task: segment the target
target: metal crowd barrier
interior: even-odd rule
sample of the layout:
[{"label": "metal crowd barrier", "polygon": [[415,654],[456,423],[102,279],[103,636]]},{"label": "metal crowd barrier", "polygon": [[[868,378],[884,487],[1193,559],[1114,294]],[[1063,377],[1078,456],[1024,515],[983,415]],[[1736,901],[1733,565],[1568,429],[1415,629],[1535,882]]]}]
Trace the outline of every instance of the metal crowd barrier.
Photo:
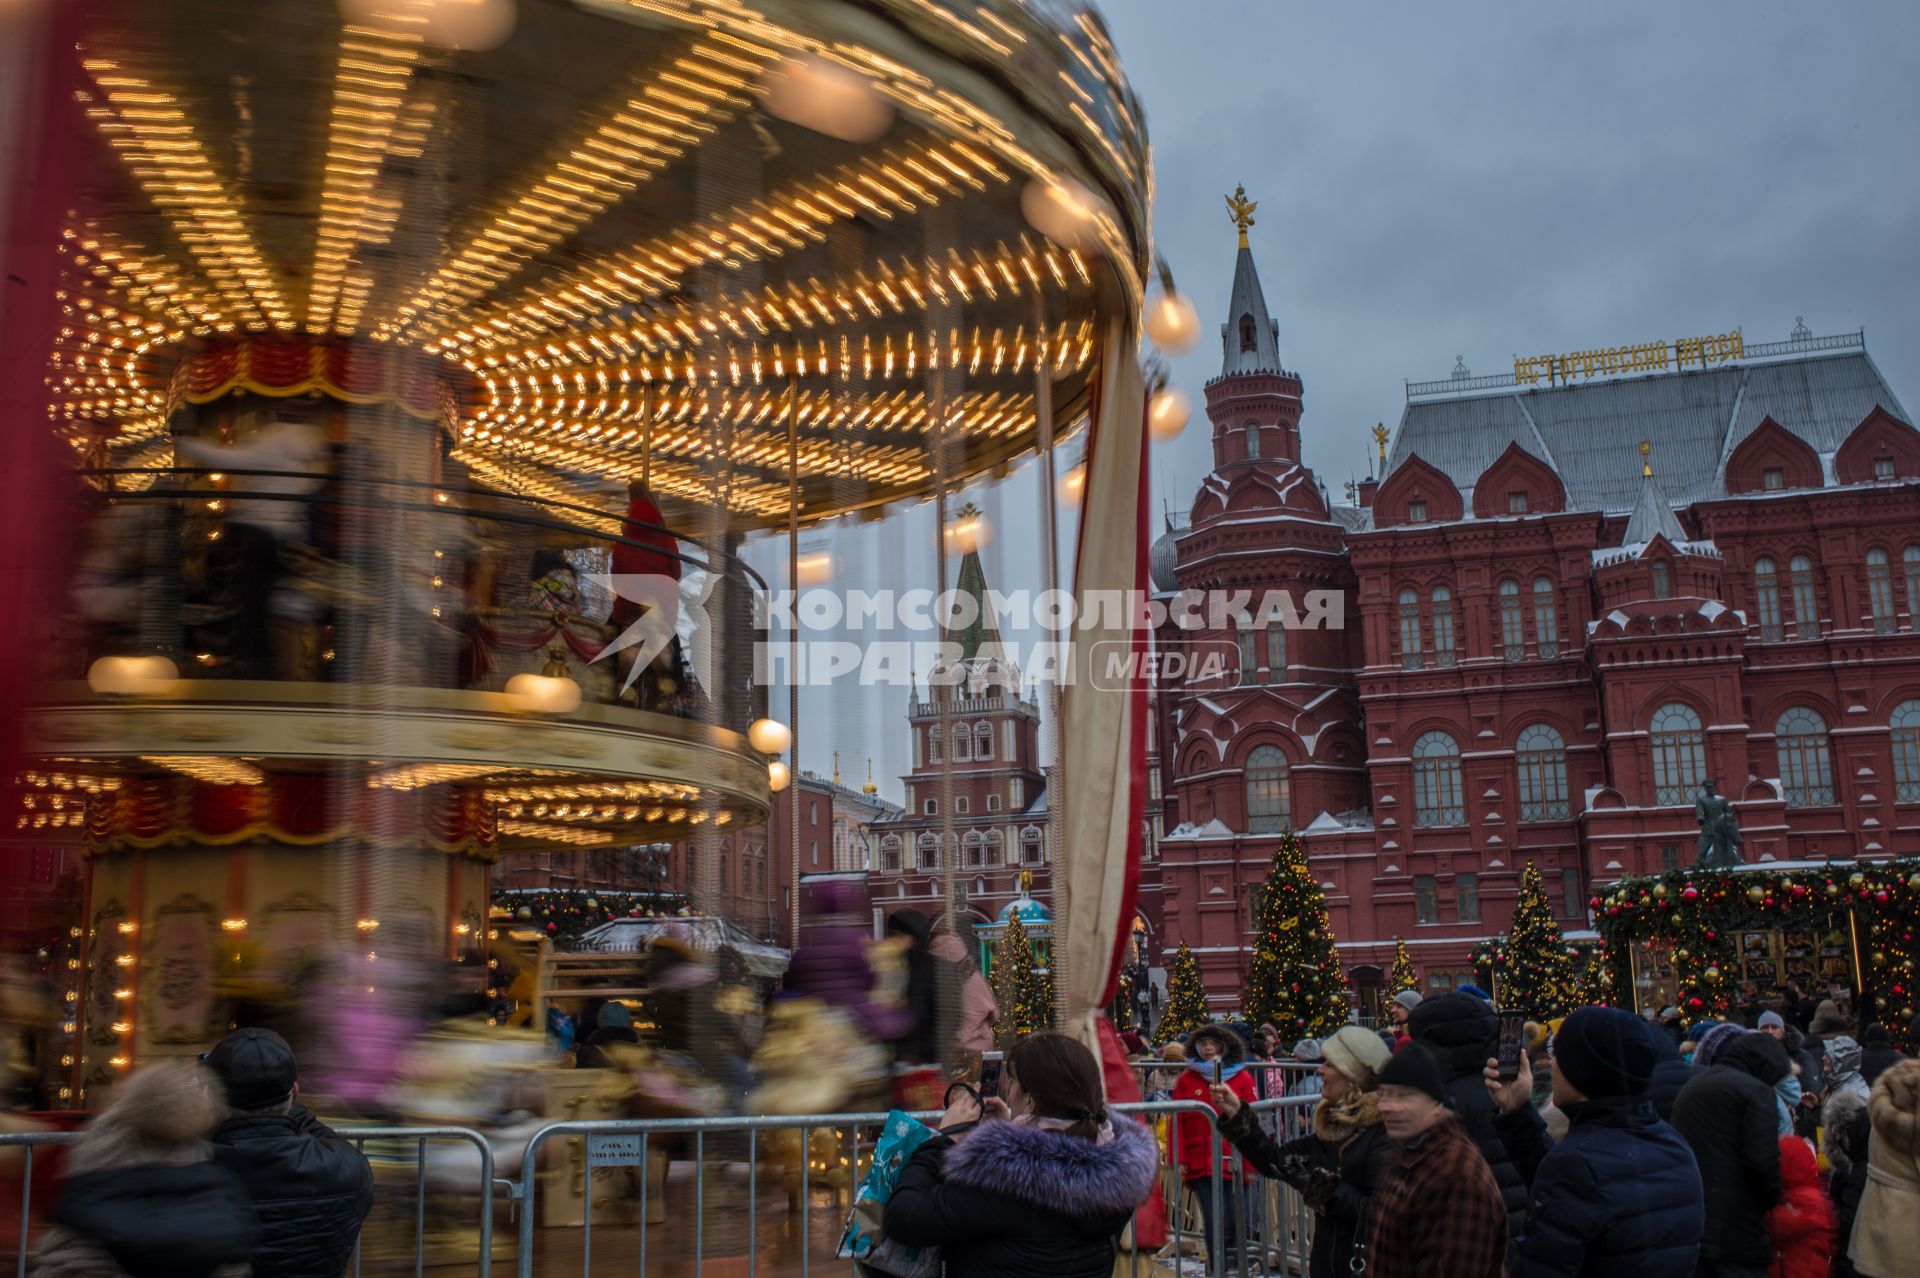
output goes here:
[{"label": "metal crowd barrier", "polygon": [[[490,1278],[494,1189],[499,1182],[495,1181],[493,1149],[484,1134],[464,1127],[339,1127],[334,1134],[355,1144],[373,1162],[413,1162],[415,1186],[412,1204],[413,1272],[416,1278],[423,1278],[427,1264],[427,1204],[430,1142],[456,1142],[474,1146],[478,1161],[478,1177],[473,1186],[479,1198],[475,1278]],[[34,1159],[37,1149],[71,1145],[82,1137],[81,1131],[0,1133],[0,1149],[22,1149],[21,1183],[15,1266],[16,1278],[26,1278],[31,1251]],[[360,1278],[365,1229],[354,1250],[352,1274]],[[375,1212],[380,1211],[380,1184],[376,1175]]]},{"label": "metal crowd barrier", "polygon": [[[518,1278],[533,1278],[538,1259],[542,1273],[559,1273],[562,1247],[540,1247],[539,1193],[543,1150],[554,1141],[577,1141],[582,1183],[578,1273],[591,1278],[594,1252],[594,1171],[637,1167],[640,1210],[635,1240],[622,1235],[621,1272],[699,1274],[718,1251],[731,1256],[756,1278],[767,1252],[778,1258],[767,1267],[809,1278],[815,1266],[859,1274],[858,1265],[832,1256],[887,1112],[782,1116],[573,1121],[550,1124],[531,1136],[521,1159]],[[1214,1133],[1210,1173],[1200,1191],[1212,1196],[1212,1238],[1198,1238],[1209,1278],[1228,1278],[1292,1269],[1305,1274],[1313,1220],[1296,1191],[1272,1181],[1246,1180],[1240,1156],[1218,1137],[1213,1109],[1201,1101],[1115,1104],[1113,1111],[1148,1122],[1190,1115]],[[657,1243],[661,1231],[648,1208],[656,1177],[670,1175],[673,1162],[693,1163],[691,1232],[676,1255],[663,1255]],[[1189,1187],[1175,1170],[1161,1179],[1171,1242],[1155,1255],[1129,1250],[1129,1276],[1165,1274],[1168,1259],[1179,1274],[1194,1272],[1183,1264],[1195,1235],[1184,1206]],[[763,1238],[760,1185],[762,1155],[781,1133],[791,1133],[785,1153],[798,1158],[798,1192],[788,1168],[790,1216],[778,1238]],[[1298,1135],[1317,1097],[1262,1100],[1251,1106],[1277,1139]],[[817,1236],[829,1249],[816,1255],[815,1151],[826,1139],[837,1170],[844,1168]],[[744,1213],[735,1205],[715,1210],[708,1197],[719,1190],[713,1174],[744,1163],[746,1178]],[[708,1246],[709,1216],[727,1222],[728,1231],[717,1250]],[[1226,1238],[1229,1194],[1238,1226],[1231,1252]]]},{"label": "metal crowd barrier", "polygon": [[[516,1278],[532,1278],[538,1257],[543,1273],[562,1273],[565,1246],[539,1247],[541,1156],[556,1141],[579,1140],[582,1199],[578,1225],[579,1273],[592,1278],[594,1245],[594,1171],[609,1168],[638,1168],[637,1256],[621,1248],[617,1266],[621,1273],[705,1273],[709,1216],[723,1222],[726,1250],[756,1278],[765,1252],[771,1269],[810,1278],[813,1266],[858,1268],[832,1256],[886,1112],[778,1116],[553,1122],[537,1130],[524,1145],[517,1183],[496,1176],[494,1149],[484,1134],[465,1127],[341,1127],[335,1134],[356,1144],[376,1166],[376,1206],[368,1227],[397,1220],[381,1195],[381,1167],[412,1167],[413,1191],[408,1202],[414,1278],[424,1278],[429,1265],[428,1194],[445,1192],[449,1176],[432,1165],[435,1146],[472,1146],[473,1162],[462,1159],[451,1175],[457,1195],[478,1195],[478,1229],[465,1211],[454,1231],[479,1242],[472,1268],[479,1278],[491,1278],[495,1190],[504,1185],[519,1211]],[[1219,1138],[1213,1109],[1200,1101],[1115,1104],[1113,1111],[1153,1125],[1166,1120],[1162,1188],[1170,1241],[1154,1254],[1128,1249],[1128,1277],[1196,1273],[1190,1251],[1203,1255],[1206,1278],[1243,1278],[1270,1273],[1306,1273],[1314,1219],[1292,1187],[1250,1176],[1238,1153]],[[679,1257],[650,1247],[663,1227],[650,1219],[649,1179],[691,1159],[690,1270]],[[36,1150],[73,1144],[81,1132],[0,1133],[0,1149],[21,1148],[22,1158],[15,1278],[26,1278],[32,1241],[33,1171]],[[777,1238],[761,1238],[760,1157],[785,1132],[789,1157],[797,1140],[798,1191],[788,1167],[789,1217]],[[1213,1136],[1209,1175],[1198,1185],[1186,1181],[1169,1157],[1179,1119],[1204,1122]],[[1307,1133],[1315,1096],[1265,1099],[1250,1106],[1276,1142]],[[745,1206],[710,1202],[710,1170],[745,1163]],[[817,1140],[827,1139],[837,1178],[827,1207],[815,1206]],[[1211,1196],[1211,1237],[1201,1236],[1186,1207],[1194,1193]],[[824,1210],[826,1252],[816,1256],[814,1217]],[[352,1260],[354,1278],[362,1275],[365,1230]],[[432,1264],[465,1263],[436,1249]],[[1234,1245],[1228,1247],[1228,1206],[1236,1224]],[[571,1244],[572,1235],[553,1230],[547,1236]],[[385,1270],[395,1258],[388,1254],[375,1260]]]}]

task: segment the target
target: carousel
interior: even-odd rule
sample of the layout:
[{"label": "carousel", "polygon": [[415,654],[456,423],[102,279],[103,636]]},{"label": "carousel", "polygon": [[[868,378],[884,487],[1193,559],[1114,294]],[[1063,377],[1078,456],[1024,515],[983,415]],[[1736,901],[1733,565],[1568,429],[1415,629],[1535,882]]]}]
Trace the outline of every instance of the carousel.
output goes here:
[{"label": "carousel", "polygon": [[[1142,441],[1141,327],[1172,349],[1194,338],[1193,314],[1148,250],[1149,167],[1142,118],[1099,19],[1078,3],[773,0],[92,0],[42,7],[43,100],[62,142],[22,161],[35,191],[8,271],[38,289],[29,336],[44,342],[44,417],[62,464],[45,478],[57,521],[35,633],[7,857],[22,867],[9,932],[51,1008],[30,1027],[34,1108],[98,1109],[137,1063],[206,1050],[248,1005],[288,1008],[319,1061],[364,1002],[497,994],[488,949],[491,866],[502,856],[717,839],[768,820],[796,746],[793,705],[769,705],[758,660],[771,584],[741,557],[750,535],[784,535],[791,583],[832,574],[800,556],[801,530],[932,500],[958,493],[1113,417],[1116,457]],[[1158,429],[1184,416],[1171,394],[1153,413]]]}]

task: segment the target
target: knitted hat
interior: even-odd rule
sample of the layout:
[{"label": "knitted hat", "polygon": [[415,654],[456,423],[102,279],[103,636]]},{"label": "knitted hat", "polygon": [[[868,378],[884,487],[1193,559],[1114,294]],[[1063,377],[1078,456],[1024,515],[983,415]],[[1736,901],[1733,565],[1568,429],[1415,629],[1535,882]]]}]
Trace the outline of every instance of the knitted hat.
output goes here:
[{"label": "knitted hat", "polygon": [[1693,1059],[1694,1063],[1701,1066],[1709,1066],[1723,1048],[1746,1032],[1741,1026],[1727,1021],[1714,1025],[1700,1037]]},{"label": "knitted hat", "polygon": [[1694,1024],[1687,1032],[1686,1040],[1695,1044],[1699,1044],[1706,1034],[1721,1023],[1711,1019],[1705,1019]]},{"label": "knitted hat", "polygon": [[1470,995],[1488,1003],[1493,1003],[1492,995],[1474,983],[1457,987],[1457,992]]},{"label": "knitted hat", "polygon": [[1399,992],[1392,999],[1393,1003],[1406,1009],[1410,1012],[1423,1001],[1423,997],[1417,990],[1407,989]]},{"label": "knitted hat", "polygon": [[1416,1039],[1392,1055],[1378,1074],[1378,1083],[1383,1088],[1389,1086],[1406,1087],[1422,1092],[1442,1104],[1447,1104],[1448,1095],[1440,1064],[1432,1052]]},{"label": "knitted hat", "polygon": [[631,1014],[628,1008],[618,1002],[609,1002],[600,1009],[595,1026],[602,1029],[617,1028],[632,1028]]},{"label": "knitted hat", "polygon": [[1785,1019],[1777,1012],[1772,1010],[1767,1010],[1760,1015],[1757,1021],[1756,1028],[1763,1030],[1770,1028],[1785,1029]]},{"label": "knitted hat", "polygon": [[1581,1008],[1567,1017],[1553,1039],[1554,1068],[1588,1099],[1641,1095],[1647,1091],[1655,1063],[1654,1046],[1638,1019],[1624,1010],[1607,1007]]},{"label": "knitted hat", "polygon": [[1393,1055],[1377,1035],[1357,1026],[1345,1026],[1320,1042],[1319,1049],[1327,1064],[1363,1091],[1371,1090],[1379,1073]]}]

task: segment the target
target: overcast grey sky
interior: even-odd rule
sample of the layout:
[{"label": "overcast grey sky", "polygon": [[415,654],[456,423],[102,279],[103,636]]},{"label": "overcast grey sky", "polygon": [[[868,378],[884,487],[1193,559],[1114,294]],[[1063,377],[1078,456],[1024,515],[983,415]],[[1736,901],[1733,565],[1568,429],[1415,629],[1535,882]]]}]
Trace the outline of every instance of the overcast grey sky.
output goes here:
[{"label": "overcast grey sky", "polygon": [[[1820,335],[1866,328],[1868,350],[1911,413],[1920,402],[1920,168],[1915,161],[1920,94],[1911,59],[1920,45],[1920,5],[1908,0],[1550,5],[1259,0],[1110,0],[1102,7],[1149,122],[1157,169],[1156,242],[1202,315],[1200,348],[1174,363],[1175,380],[1200,404],[1203,382],[1218,370],[1218,340],[1236,247],[1221,199],[1240,182],[1260,204],[1252,240],[1286,365],[1305,378],[1305,457],[1338,500],[1349,474],[1365,474],[1370,425],[1398,423],[1405,380],[1445,377],[1459,354],[1477,374],[1510,370],[1513,356],[1743,329],[1750,341],[1784,339],[1799,315]],[[839,747],[846,779],[857,786],[872,753],[884,792],[898,796],[905,691],[837,687],[805,701],[802,766],[827,772]],[[909,587],[933,582],[932,518],[924,508],[835,538],[843,585]],[[1184,438],[1155,454],[1154,498],[1181,512],[1210,464],[1209,432],[1199,407]],[[995,587],[1041,586],[1032,534],[1017,532],[992,542],[983,558]],[[1038,497],[1029,471],[984,498],[1003,529],[1029,528]]]}]

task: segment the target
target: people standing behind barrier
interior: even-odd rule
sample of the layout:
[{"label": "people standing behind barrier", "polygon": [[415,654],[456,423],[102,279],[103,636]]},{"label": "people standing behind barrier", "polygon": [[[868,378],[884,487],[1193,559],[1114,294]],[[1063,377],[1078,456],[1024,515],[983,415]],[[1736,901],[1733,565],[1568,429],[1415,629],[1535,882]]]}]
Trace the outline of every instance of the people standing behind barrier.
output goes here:
[{"label": "people standing behind barrier", "polygon": [[190,1064],[163,1061],[141,1068],[119,1086],[109,1107],[89,1124],[73,1147],[52,1216],[53,1225],[41,1241],[32,1271],[43,1278],[242,1278],[260,1239],[260,1224],[241,1180],[211,1160],[206,1138],[221,1117],[222,1101]]},{"label": "people standing behind barrier", "polygon": [[1312,1278],[1344,1278],[1364,1221],[1368,1199],[1388,1173],[1397,1151],[1380,1124],[1377,1074],[1393,1055],[1374,1033],[1348,1025],[1317,1045],[1323,1059],[1318,1072],[1321,1100],[1313,1109],[1311,1134],[1280,1144],[1272,1140],[1231,1086],[1210,1087],[1210,1100],[1221,1115],[1220,1132],[1261,1175],[1284,1181],[1300,1191],[1316,1218],[1308,1270]]},{"label": "people standing behind barrier", "polygon": [[[1291,1054],[1294,1061],[1304,1065],[1320,1067],[1309,1073],[1301,1070],[1299,1077],[1286,1088],[1286,1097],[1315,1096],[1323,1094],[1324,1049],[1321,1042],[1308,1038],[1296,1043]],[[1343,1029],[1356,1029],[1359,1027],[1343,1027]],[[1376,1042],[1384,1043],[1374,1035]]]},{"label": "people standing behind barrier", "polygon": [[1875,1082],[1867,1107],[1871,1130],[1868,1151],[1868,1183],[1861,1199],[1847,1253],[1855,1270],[1865,1278],[1910,1278],[1920,1257],[1920,1060],[1895,1063]]},{"label": "people standing behind barrier", "polygon": [[1706,1192],[1698,1274],[1703,1278],[1759,1278],[1774,1258],[1765,1230],[1765,1215],[1782,1196],[1775,1085],[1791,1068],[1783,1045],[1762,1033],[1723,1023],[1704,1034],[1695,1055],[1704,1068],[1681,1092],[1674,1109],[1673,1125],[1693,1151]]},{"label": "people standing behind barrier", "polygon": [[988,1101],[986,1113],[971,1093],[962,1092],[940,1121],[940,1134],[923,1144],[901,1171],[882,1218],[885,1236],[911,1248],[938,1247],[946,1278],[1110,1278],[1119,1236],[1156,1182],[1158,1153],[1152,1134],[1144,1125],[1106,1110],[1099,1067],[1086,1047],[1065,1035],[1043,1032],[1024,1037],[1008,1052],[1002,1068],[1000,1098]]},{"label": "people standing behind barrier", "polygon": [[[1552,1038],[1552,1103],[1568,1122],[1567,1135],[1544,1156],[1533,1179],[1525,1227],[1516,1247],[1510,1278],[1574,1275],[1594,1278],[1630,1273],[1635,1278],[1691,1278],[1698,1258],[1703,1198],[1699,1169],[1688,1145],[1658,1116],[1648,1093],[1658,1057],[1653,1038],[1667,1036],[1620,1009],[1588,1006],[1569,1015]],[[1489,1066],[1484,1085],[1503,1111],[1529,1106],[1533,1100],[1521,1080],[1505,1081]]]},{"label": "people standing behind barrier", "polygon": [[944,968],[938,988],[953,990],[956,1002],[954,1040],[955,1052],[973,1058],[993,1048],[999,1009],[991,988],[967,951],[965,942],[952,932],[941,932],[930,944],[930,954]]},{"label": "people standing behind barrier", "polygon": [[242,1180],[263,1230],[251,1260],[253,1278],[338,1278],[347,1264],[373,1200],[373,1178],[367,1159],[355,1146],[337,1136],[300,1104],[295,1058],[285,1040],[269,1029],[245,1028],[230,1034],[202,1059],[219,1080],[227,1100],[227,1117],[212,1132],[213,1161]]},{"label": "people standing behind barrier", "polygon": [[[1490,1002],[1470,994],[1455,992],[1424,1000],[1410,1015],[1409,1027],[1413,1040],[1426,1046],[1440,1065],[1454,1110],[1466,1134],[1482,1152],[1500,1190],[1508,1211],[1510,1234],[1517,1237],[1524,1223],[1531,1177],[1550,1144],[1543,1119],[1528,1105],[1507,1114],[1498,1113],[1484,1086],[1484,1069],[1497,1052],[1499,1031],[1496,1013]],[[1531,1074],[1522,1056],[1522,1075],[1531,1087]]]},{"label": "people standing behind barrier", "polygon": [[1412,1012],[1424,1000],[1417,990],[1407,989],[1397,992],[1387,1007],[1396,1048],[1411,1040],[1407,1029]]},{"label": "people standing behind barrier", "polygon": [[[1240,1196],[1231,1182],[1224,1150],[1215,1163],[1216,1135],[1214,1123],[1196,1114],[1177,1114],[1172,1118],[1173,1135],[1169,1142],[1169,1159],[1180,1168],[1181,1177],[1198,1201],[1209,1258],[1215,1245],[1215,1209],[1212,1180],[1214,1166],[1220,1165],[1229,1182],[1220,1194],[1221,1238],[1228,1254],[1235,1249],[1238,1237],[1236,1201]],[[1249,1072],[1244,1065],[1244,1045],[1238,1034],[1220,1023],[1202,1026],[1190,1035],[1186,1047],[1188,1063],[1170,1092],[1173,1101],[1201,1101],[1211,1105],[1217,1065],[1219,1081],[1246,1103],[1259,1099]]]},{"label": "people standing behind barrier", "polygon": [[930,926],[925,915],[917,909],[903,908],[889,914],[886,925],[887,939],[902,951],[906,970],[905,1006],[909,1025],[894,1044],[899,1062],[924,1064],[939,1061],[939,1018],[936,961],[930,949]]},{"label": "people standing behind barrier", "polygon": [[1397,1147],[1387,1175],[1374,1190],[1367,1211],[1367,1255],[1349,1262],[1351,1272],[1366,1272],[1373,1278],[1501,1278],[1508,1246],[1507,1209],[1491,1168],[1450,1106],[1451,1090],[1440,1061],[1417,1037],[1394,1054],[1380,1072],[1378,1107],[1385,1132]]}]

